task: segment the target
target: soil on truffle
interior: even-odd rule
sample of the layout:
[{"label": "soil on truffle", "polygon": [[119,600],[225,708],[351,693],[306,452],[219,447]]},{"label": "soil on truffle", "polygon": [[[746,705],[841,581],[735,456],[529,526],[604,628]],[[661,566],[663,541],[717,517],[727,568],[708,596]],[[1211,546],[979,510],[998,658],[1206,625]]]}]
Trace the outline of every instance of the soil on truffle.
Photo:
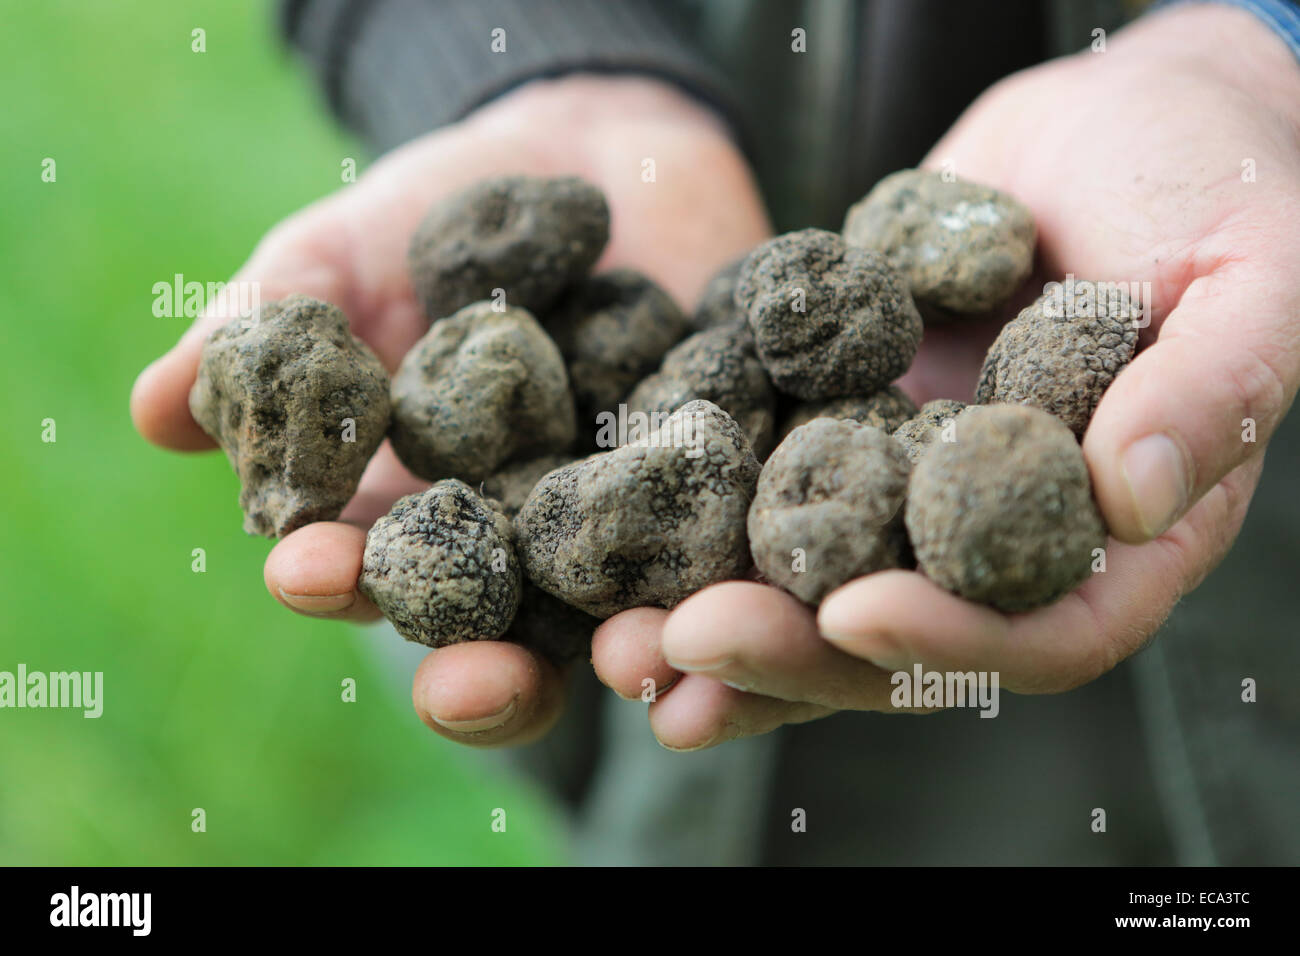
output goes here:
[{"label": "soil on truffle", "polygon": [[254,321],[235,320],[215,330],[203,345],[196,380],[189,394],[189,407],[196,422],[222,447],[241,482],[240,504],[245,514],[245,532],[279,538],[311,522],[336,519],[356,491],[361,475],[389,426],[389,379],[377,356],[350,333],[346,315],[328,303],[298,295],[264,305]]},{"label": "soil on truffle", "polygon": [[885,431],[848,419],[816,418],[791,432],[764,465],[747,521],[753,561],[766,579],[815,606],[831,591],[850,580],[882,569],[902,566],[909,556],[902,518],[910,467],[902,449]]},{"label": "soil on truffle", "polygon": [[605,247],[609,234],[609,212],[603,193],[593,185],[574,177],[549,179],[523,176],[505,176],[482,181],[433,204],[413,235],[407,256],[414,292],[431,322],[450,315],[474,302],[495,299],[500,289],[505,305],[522,307],[536,313],[549,308],[564,288],[589,272]]},{"label": "soil on truffle", "polygon": [[903,277],[880,253],[846,244],[838,235],[815,228],[780,235],[758,247],[743,264],[735,293],[736,304],[744,310],[754,334],[757,353],[778,389],[809,402],[877,391],[902,375],[909,367],[921,340],[922,324]]},{"label": "soil on truffle", "polygon": [[1090,575],[1097,550],[1105,547],[1106,529],[1093,499],[1087,466],[1073,434],[1059,420],[1035,408],[1013,405],[972,406],[955,417],[955,442],[934,442],[913,468],[904,518],[920,569],[939,585],[964,597],[1008,611],[1021,611],[1052,603],[1082,584]]},{"label": "soil on truffle", "polygon": [[405,496],[374,524],[367,536],[358,588],[407,640],[434,647],[474,640],[494,640],[507,633],[521,601],[522,572],[513,544],[513,532],[510,521],[496,506],[456,479],[439,481],[422,494]]}]

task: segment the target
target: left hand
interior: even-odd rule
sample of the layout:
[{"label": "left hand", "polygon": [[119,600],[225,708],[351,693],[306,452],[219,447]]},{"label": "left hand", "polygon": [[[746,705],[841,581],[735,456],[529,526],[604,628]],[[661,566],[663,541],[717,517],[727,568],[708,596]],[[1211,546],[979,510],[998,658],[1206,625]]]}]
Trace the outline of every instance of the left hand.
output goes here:
[{"label": "left hand", "polygon": [[[695,750],[845,709],[891,711],[889,673],[921,662],[927,670],[1000,672],[1001,687],[1020,693],[1059,693],[1095,679],[1144,645],[1181,595],[1196,587],[1227,553],[1241,526],[1260,473],[1265,445],[1294,399],[1300,374],[1300,110],[1300,69],[1284,44],[1248,12],[1209,4],[1154,13],[1110,38],[1106,52],[1087,51],[1010,76],[982,95],[935,147],[925,165],[951,162],[958,176],[1007,190],[1031,207],[1039,227],[1039,262],[1049,277],[1152,282],[1151,327],[1143,331],[1143,350],[1107,391],[1083,440],[1096,497],[1108,523],[1107,568],[1054,605],[1010,616],[951,595],[916,572],[889,570],[850,582],[826,598],[817,614],[783,591],[750,582],[724,582],[690,597],[672,612],[641,608],[613,617],[597,631],[592,660],[603,682],[627,698],[639,698],[647,677],[659,691],[649,710],[652,731],[670,749]],[[918,403],[934,397],[969,398],[991,331],[929,329],[916,364],[901,383]],[[1255,421],[1257,442],[1243,442],[1243,419]],[[1243,177],[1244,161],[1253,160],[1254,182]]]}]

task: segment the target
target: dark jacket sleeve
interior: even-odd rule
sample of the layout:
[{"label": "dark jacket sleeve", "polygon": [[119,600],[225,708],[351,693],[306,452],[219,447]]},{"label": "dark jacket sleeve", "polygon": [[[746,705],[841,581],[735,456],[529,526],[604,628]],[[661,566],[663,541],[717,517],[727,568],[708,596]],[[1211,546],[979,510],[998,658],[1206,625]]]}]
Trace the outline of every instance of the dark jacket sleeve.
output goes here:
[{"label": "dark jacket sleeve", "polygon": [[734,126],[733,99],[720,75],[688,39],[675,5],[647,0],[279,0],[280,30],[290,44],[309,62],[335,115],[378,150],[385,150],[458,118],[528,80],[575,72],[636,73],[665,78],[718,110]]}]

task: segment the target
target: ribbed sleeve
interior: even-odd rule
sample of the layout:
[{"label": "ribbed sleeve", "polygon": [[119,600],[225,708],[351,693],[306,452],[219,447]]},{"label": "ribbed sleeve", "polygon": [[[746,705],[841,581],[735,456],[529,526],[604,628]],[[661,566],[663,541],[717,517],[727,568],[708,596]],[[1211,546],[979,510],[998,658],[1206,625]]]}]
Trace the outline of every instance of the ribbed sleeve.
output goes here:
[{"label": "ribbed sleeve", "polygon": [[379,150],[386,150],[431,129],[459,119],[478,106],[529,80],[575,72],[638,73],[664,78],[714,107],[734,128],[738,125],[735,101],[721,76],[687,39],[673,5],[645,0],[282,0],[279,25],[289,41],[310,62],[336,115]]}]

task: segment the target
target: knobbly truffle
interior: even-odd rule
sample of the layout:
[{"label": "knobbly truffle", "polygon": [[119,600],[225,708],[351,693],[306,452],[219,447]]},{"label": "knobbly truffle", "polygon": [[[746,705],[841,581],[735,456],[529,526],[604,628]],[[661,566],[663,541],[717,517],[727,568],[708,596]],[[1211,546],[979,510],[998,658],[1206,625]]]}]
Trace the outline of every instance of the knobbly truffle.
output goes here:
[{"label": "knobbly truffle", "polygon": [[824,401],[799,403],[792,408],[782,424],[782,436],[787,436],[795,429],[817,418],[849,419],[878,428],[887,433],[892,432],[905,421],[917,413],[916,406],[898,386],[890,386],[872,394],[863,396],[852,396]]},{"label": "knobbly truffle", "polygon": [[1031,271],[1037,231],[1029,209],[1013,197],[992,188],[960,179],[945,180],[940,173],[917,169],[899,171],[884,178],[864,198],[848,210],[842,233],[848,243],[882,252],[905,275],[918,305],[933,306],[956,313],[983,313],[1002,305],[1015,293]]},{"label": "knobbly truffle", "polygon": [[965,403],[948,399],[937,399],[926,403],[915,415],[898,426],[893,432],[893,436],[903,447],[910,461],[914,464],[936,438],[940,436],[946,421],[955,420],[957,415],[967,407]]},{"label": "knobbly truffle", "polygon": [[277,538],[309,523],[336,519],[356,490],[365,466],[382,440],[389,423],[388,376],[376,355],[350,333],[345,314],[330,304],[298,295],[264,305],[257,321],[236,320],[215,330],[203,345],[197,377],[189,395],[189,407],[196,422],[222,447],[241,481],[240,505],[245,514],[244,531]]},{"label": "knobbly truffle", "polygon": [[669,352],[658,372],[643,380],[626,399],[629,412],[666,415],[692,399],[707,400],[717,405],[737,422],[745,433],[757,457],[764,458],[773,443],[775,394],[765,369],[755,354],[752,334],[745,321],[732,322],[692,335]]},{"label": "knobbly truffle", "polygon": [[548,308],[564,288],[587,273],[599,257],[609,237],[609,211],[601,190],[574,177],[549,179],[521,176],[507,176],[486,180],[434,203],[412,236],[408,256],[413,289],[429,320],[438,320],[472,303],[494,298],[494,289],[504,290],[506,304],[536,312]]},{"label": "knobbly truffle", "polygon": [[688,332],[688,321],[669,294],[647,277],[633,270],[618,269],[587,278],[567,292],[546,319],[545,326],[565,358],[575,398],[581,435],[594,436],[598,413],[614,412],[641,378],[655,370],[666,352]]},{"label": "knobbly truffle", "polygon": [[764,465],[748,517],[748,530],[754,562],[767,580],[782,587],[806,603],[817,605],[826,594],[855,577],[903,564],[907,550],[902,514],[910,467],[903,450],[885,431],[852,420],[817,418],[791,432]]},{"label": "knobbly truffle", "polygon": [[520,602],[522,581],[520,565],[512,544],[512,528],[508,518],[461,481],[452,479],[439,481],[422,494],[405,496],[374,524],[367,536],[358,587],[406,639],[433,647],[468,641],[497,639],[508,631]]},{"label": "knobbly truffle", "polygon": [[506,516],[513,518],[541,478],[549,472],[573,461],[575,456],[567,454],[550,454],[513,463],[504,467],[483,481],[480,490],[481,494],[498,502]]},{"label": "knobbly truffle", "polygon": [[735,303],[735,288],[746,256],[741,256],[722,269],[709,280],[701,294],[691,319],[694,330],[701,331],[744,318],[744,313]]},{"label": "knobbly truffle", "polygon": [[453,476],[477,484],[511,457],[557,451],[571,445],[575,435],[575,415],[564,362],[555,344],[528,311],[512,307],[498,312],[491,302],[480,302],[436,322],[404,358],[392,381],[392,446],[403,463],[415,474],[430,481]]},{"label": "knobbly truffle", "polygon": [[1015,404],[969,407],[955,418],[956,441],[934,443],[913,468],[905,511],[906,524],[920,569],[939,585],[962,596],[1007,611],[1022,611],[1054,602],[1089,578],[1095,550],[1105,546],[1105,526],[1092,497],[1089,475],[1081,449],[1068,428],[1044,411]]},{"label": "knobbly truffle", "polygon": [[1048,290],[1004,327],[987,354],[976,389],[976,402],[1027,404],[1045,410],[1065,423],[1076,435],[1082,436],[1103,393],[1136,353],[1140,308],[1122,285],[1086,282],[1052,283]]},{"label": "knobbly truffle", "polygon": [[874,392],[895,380],[909,367],[921,340],[922,323],[903,278],[879,252],[847,245],[838,235],[814,228],[781,235],[758,247],[744,262],[735,292],[736,304],[744,310],[754,334],[757,353],[779,390],[808,401]]},{"label": "knobbly truffle", "polygon": [[603,618],[636,606],[672,607],[688,595],[712,583],[742,575],[750,565],[745,519],[760,469],[742,429],[712,402],[692,401],[681,407],[656,431],[638,441],[552,471],[536,487],[516,517],[520,554],[529,578],[543,590],[595,616]]}]

